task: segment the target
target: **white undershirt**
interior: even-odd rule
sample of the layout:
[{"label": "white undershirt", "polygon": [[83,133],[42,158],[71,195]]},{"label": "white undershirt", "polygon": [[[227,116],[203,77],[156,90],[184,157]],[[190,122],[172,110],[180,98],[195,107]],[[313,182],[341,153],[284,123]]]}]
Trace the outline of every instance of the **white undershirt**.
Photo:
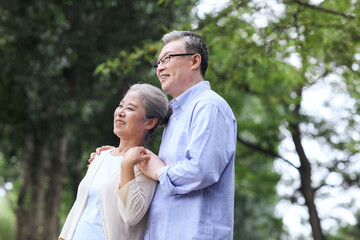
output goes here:
[{"label": "white undershirt", "polygon": [[[78,223],[73,236],[72,240],[85,240],[94,239],[98,240],[105,239],[104,229],[102,224],[99,203],[99,189],[102,184],[120,167],[122,156],[112,156],[111,154],[107,154],[96,173],[90,185],[88,197],[86,206]],[[120,182],[120,175],[119,180]]]}]

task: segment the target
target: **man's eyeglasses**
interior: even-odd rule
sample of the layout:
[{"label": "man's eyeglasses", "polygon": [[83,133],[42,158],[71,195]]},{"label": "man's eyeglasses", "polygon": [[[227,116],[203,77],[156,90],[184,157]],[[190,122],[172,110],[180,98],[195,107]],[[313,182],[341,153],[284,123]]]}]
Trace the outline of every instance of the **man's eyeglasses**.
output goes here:
[{"label": "man's eyeglasses", "polygon": [[180,54],[171,54],[164,56],[160,59],[158,60],[154,60],[152,61],[152,65],[154,69],[157,69],[158,65],[162,64],[166,64],[170,61],[171,57],[182,56],[188,56],[196,54],[197,53],[182,53]]}]

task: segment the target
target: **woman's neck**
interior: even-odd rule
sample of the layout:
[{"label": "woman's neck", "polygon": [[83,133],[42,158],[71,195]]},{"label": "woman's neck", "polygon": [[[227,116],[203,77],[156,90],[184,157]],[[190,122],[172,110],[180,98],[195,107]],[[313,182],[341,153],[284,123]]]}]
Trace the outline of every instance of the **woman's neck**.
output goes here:
[{"label": "woman's neck", "polygon": [[130,141],[120,140],[120,142],[119,147],[118,147],[110,153],[112,153],[112,155],[116,155],[118,156],[122,155],[131,148],[133,147],[140,146],[144,146],[145,148],[145,143],[142,141]]}]

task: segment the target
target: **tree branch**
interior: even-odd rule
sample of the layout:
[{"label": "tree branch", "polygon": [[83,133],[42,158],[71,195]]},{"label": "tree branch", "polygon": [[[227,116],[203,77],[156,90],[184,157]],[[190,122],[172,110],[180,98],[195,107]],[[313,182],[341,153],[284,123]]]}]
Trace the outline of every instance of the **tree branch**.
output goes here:
[{"label": "tree branch", "polygon": [[327,13],[328,13],[341,16],[346,18],[353,19],[356,17],[352,14],[350,15],[343,13],[339,12],[329,9],[321,7],[304,2],[303,2],[299,0],[290,0],[293,2],[305,7],[320,11]]},{"label": "tree branch", "polygon": [[293,163],[286,159],[282,157],[277,153],[271,150],[262,148],[261,146],[257,145],[254,144],[244,140],[238,136],[237,137],[237,142],[255,150],[266,155],[268,155],[272,157],[279,158],[283,160],[287,163],[289,164],[296,169],[299,169]]}]

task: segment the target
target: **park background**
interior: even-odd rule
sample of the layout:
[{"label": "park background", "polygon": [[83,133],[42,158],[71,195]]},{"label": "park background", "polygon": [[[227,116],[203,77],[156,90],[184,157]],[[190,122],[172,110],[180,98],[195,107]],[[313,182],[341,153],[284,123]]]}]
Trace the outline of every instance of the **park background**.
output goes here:
[{"label": "park background", "polygon": [[[202,36],[206,42],[210,53],[209,67],[205,79],[210,81],[212,88],[227,100],[234,112],[238,123],[236,162],[236,182],[234,239],[247,240],[311,239],[350,240],[360,239],[360,174],[360,108],[360,2],[356,0],[246,0],[211,1],[181,0],[45,0],[2,0],[0,6],[0,240],[41,240],[56,239],[67,214],[75,198],[78,184],[86,172],[89,155],[97,146],[118,144],[112,131],[113,111],[127,88],[133,83],[146,82],[160,86],[150,61],[157,58],[161,46],[159,40],[163,34],[174,29],[194,31]],[[161,130],[147,147],[157,153],[161,135]]]}]

